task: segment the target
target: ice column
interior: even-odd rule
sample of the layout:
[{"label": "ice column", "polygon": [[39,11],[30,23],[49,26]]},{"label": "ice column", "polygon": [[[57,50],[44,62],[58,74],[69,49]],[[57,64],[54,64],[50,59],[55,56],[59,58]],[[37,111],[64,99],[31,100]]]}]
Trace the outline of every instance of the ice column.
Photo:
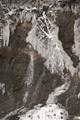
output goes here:
[{"label": "ice column", "polygon": [[[30,85],[32,84],[34,72],[34,57],[32,53],[30,53],[30,59],[31,59],[28,67],[27,74],[27,78],[25,82],[25,84],[27,87],[27,91],[28,91]],[[27,92],[26,92],[23,99],[23,102],[26,103],[28,94],[28,92]]]}]

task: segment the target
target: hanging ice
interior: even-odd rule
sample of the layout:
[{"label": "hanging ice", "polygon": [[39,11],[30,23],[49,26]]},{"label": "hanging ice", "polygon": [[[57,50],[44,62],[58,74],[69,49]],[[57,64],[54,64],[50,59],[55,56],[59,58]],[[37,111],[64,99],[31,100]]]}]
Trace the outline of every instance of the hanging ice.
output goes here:
[{"label": "hanging ice", "polygon": [[0,89],[2,92],[2,96],[5,92],[5,84],[1,83],[0,84]]},{"label": "hanging ice", "polygon": [[5,27],[3,27],[3,36],[2,34],[3,38],[3,46],[8,46],[9,42],[10,32],[9,27],[9,23],[7,21],[7,25],[6,23]]},{"label": "hanging ice", "polygon": [[30,53],[30,59],[31,59],[28,67],[27,74],[27,80],[24,82],[27,83],[27,87],[28,86],[32,83],[34,71],[34,57],[32,53]]},{"label": "hanging ice", "polygon": [[79,23],[80,25],[80,20],[78,18],[75,22],[74,28],[74,32],[75,34],[74,39],[75,45],[73,47],[73,51],[79,58],[80,60],[80,27]]}]

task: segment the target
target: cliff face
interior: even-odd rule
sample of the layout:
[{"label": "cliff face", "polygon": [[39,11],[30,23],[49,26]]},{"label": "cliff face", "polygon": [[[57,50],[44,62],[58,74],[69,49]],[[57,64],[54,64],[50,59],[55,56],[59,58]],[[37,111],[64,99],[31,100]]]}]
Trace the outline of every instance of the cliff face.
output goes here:
[{"label": "cliff face", "polygon": [[[80,26],[79,21],[80,23],[80,3],[78,0],[72,1],[74,0],[64,0],[59,1],[55,0],[49,2],[48,0],[44,1],[36,2],[35,0],[31,1],[7,1],[9,0],[4,1],[2,0],[0,4],[0,13],[1,11],[0,18],[0,120],[37,120],[37,119],[44,120],[44,117],[38,116],[45,112],[47,107],[47,114],[53,109],[53,118],[51,112],[50,115],[46,114],[45,117],[46,120],[56,120],[79,119],[76,117],[80,116],[80,58],[80,40],[79,36]],[[27,112],[32,109],[32,111],[37,111],[38,115],[36,115],[36,112]],[[63,116],[60,116],[62,112]],[[35,115],[35,119],[34,118]]]}]

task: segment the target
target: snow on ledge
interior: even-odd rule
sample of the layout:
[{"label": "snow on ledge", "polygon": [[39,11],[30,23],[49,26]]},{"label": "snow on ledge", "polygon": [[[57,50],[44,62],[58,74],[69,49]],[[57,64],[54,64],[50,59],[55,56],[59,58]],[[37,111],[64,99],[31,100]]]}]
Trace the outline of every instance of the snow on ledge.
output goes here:
[{"label": "snow on ledge", "polygon": [[35,109],[33,109],[27,112],[26,114],[19,116],[21,118],[18,120],[67,120],[68,118],[68,113],[64,108],[60,108],[58,105],[54,104],[50,104],[48,105],[47,105],[43,107]]}]

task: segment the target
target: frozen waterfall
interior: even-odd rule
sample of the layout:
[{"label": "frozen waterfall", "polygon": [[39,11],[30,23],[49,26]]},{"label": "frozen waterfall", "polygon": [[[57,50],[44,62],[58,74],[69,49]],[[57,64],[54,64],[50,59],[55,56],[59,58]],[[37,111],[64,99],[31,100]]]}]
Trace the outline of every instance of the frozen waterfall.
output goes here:
[{"label": "frozen waterfall", "polygon": [[63,49],[62,44],[58,37],[58,28],[55,24],[51,22],[45,14],[44,12],[43,16],[36,21],[36,17],[34,14],[33,19],[33,21],[32,19],[33,25],[31,30],[28,34],[28,38],[27,36],[26,41],[30,43],[31,45],[32,43],[33,48],[38,51],[39,54],[41,54],[41,56],[46,58],[45,66],[52,72],[50,73],[58,73],[63,74],[63,71],[66,66],[66,68],[69,72],[70,71],[72,76],[73,76],[75,72],[75,68],[73,67],[73,63],[71,59]]}]

